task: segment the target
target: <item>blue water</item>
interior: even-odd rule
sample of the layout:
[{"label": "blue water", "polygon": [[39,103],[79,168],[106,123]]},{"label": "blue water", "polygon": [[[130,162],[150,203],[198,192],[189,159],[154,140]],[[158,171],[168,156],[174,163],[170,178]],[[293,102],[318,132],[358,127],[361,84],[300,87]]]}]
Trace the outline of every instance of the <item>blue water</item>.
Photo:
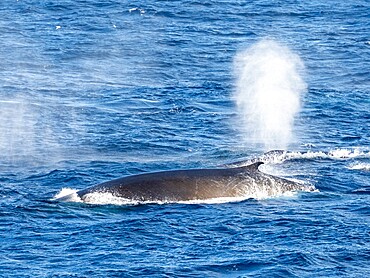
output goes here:
[{"label": "blue water", "polygon": [[[356,277],[367,277],[370,272],[370,64],[370,3],[365,0],[341,1],[220,1],[164,1],[30,0],[1,0],[0,8],[0,277]],[[234,98],[235,86],[234,60],[237,54],[266,38],[285,46],[300,57],[306,67],[302,76],[308,88],[300,97],[302,104],[293,126],[294,135],[284,156],[268,161],[262,171],[315,185],[317,192],[304,192],[273,198],[252,198],[241,201],[157,204],[61,203],[52,200],[64,188],[79,190],[98,183],[127,175],[164,170],[209,167],[261,156],[266,148],[257,142],[249,143],[246,133],[240,131],[241,123]]]}]

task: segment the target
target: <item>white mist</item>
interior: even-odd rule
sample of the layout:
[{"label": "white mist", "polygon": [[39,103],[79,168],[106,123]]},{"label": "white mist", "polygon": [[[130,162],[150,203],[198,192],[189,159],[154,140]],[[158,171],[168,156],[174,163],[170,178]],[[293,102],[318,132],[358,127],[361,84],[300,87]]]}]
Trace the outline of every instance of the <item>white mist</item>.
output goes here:
[{"label": "white mist", "polygon": [[234,66],[237,80],[236,82],[235,99],[241,120],[241,127],[246,143],[252,144],[256,147],[261,145],[265,150],[278,149],[286,149],[293,139],[293,128],[294,120],[301,107],[301,99],[307,87],[302,77],[304,65],[299,56],[291,51],[288,47],[284,46],[273,40],[267,39],[263,39],[245,50],[237,54],[234,62]]}]

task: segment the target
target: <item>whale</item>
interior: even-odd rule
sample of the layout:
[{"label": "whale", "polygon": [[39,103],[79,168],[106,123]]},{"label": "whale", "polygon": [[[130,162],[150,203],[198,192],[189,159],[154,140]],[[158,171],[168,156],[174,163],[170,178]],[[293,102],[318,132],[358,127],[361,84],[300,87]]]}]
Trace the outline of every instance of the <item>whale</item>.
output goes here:
[{"label": "whale", "polygon": [[[88,202],[90,196],[94,193],[108,193],[114,195],[112,196],[140,202],[174,202],[204,200],[218,198],[241,197],[246,197],[251,196],[257,192],[266,196],[277,196],[292,191],[313,191],[314,187],[299,183],[286,179],[264,173],[257,168],[264,162],[256,162],[249,165],[240,167],[232,167],[201,169],[193,169],[177,170],[154,172],[128,176],[105,182],[84,189],[77,192],[77,196],[83,201]],[[68,201],[72,196],[68,195],[57,199],[59,201]]]}]

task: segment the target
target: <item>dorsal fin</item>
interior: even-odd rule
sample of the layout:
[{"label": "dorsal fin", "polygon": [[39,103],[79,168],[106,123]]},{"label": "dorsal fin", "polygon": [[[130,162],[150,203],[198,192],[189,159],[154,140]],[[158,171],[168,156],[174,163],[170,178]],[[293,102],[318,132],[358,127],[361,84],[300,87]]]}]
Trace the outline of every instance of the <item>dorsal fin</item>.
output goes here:
[{"label": "dorsal fin", "polygon": [[258,171],[258,167],[263,164],[265,163],[261,161],[257,161],[259,162],[256,162],[252,164],[246,166],[240,167],[243,169],[251,171]]}]

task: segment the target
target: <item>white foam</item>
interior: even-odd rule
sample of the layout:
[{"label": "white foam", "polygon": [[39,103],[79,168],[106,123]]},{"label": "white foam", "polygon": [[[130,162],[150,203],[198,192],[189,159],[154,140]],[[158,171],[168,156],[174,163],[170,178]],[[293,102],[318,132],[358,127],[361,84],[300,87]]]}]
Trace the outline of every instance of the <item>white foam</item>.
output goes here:
[{"label": "white foam", "polygon": [[248,194],[243,196],[237,197],[224,197],[204,199],[197,199],[185,201],[170,201],[172,200],[164,201],[160,200],[154,201],[144,201],[132,200],[124,198],[117,197],[109,193],[95,193],[87,194],[84,198],[84,202],[89,204],[102,205],[127,205],[150,204],[157,204],[161,205],[166,204],[219,204],[225,203],[240,202],[249,199],[261,200],[274,198],[285,197],[293,197],[297,196],[297,192],[290,191],[286,192],[280,192],[273,195],[269,195],[265,192],[261,191],[253,194]]},{"label": "white foam", "polygon": [[[275,154],[267,155],[263,155],[260,157],[253,160],[263,161],[268,164],[278,164],[288,160],[301,159],[325,159],[340,160],[344,160],[360,158],[370,158],[370,150],[367,148],[356,147],[354,148],[341,148],[335,149],[328,151],[319,151],[297,152],[284,152]],[[248,165],[252,161],[248,161],[244,164]]]},{"label": "white foam", "polygon": [[329,155],[330,156],[337,159],[346,159],[355,158],[366,157],[370,157],[370,151],[358,148],[354,148],[356,149],[339,149],[333,150],[328,153]]},{"label": "white foam", "polygon": [[352,164],[350,166],[346,167],[351,170],[359,170],[370,171],[370,163],[366,163],[361,162]]},{"label": "white foam", "polygon": [[241,202],[249,199],[262,200],[285,197],[286,198],[292,198],[297,196],[297,192],[295,191],[289,191],[282,193],[271,196],[268,195],[264,192],[257,192],[254,194],[247,195],[240,197],[227,197],[213,198],[201,200],[197,200],[181,201],[175,203],[186,204],[213,204],[232,203]]},{"label": "white foam", "polygon": [[140,8],[136,8],[138,7],[134,8],[130,8],[129,11],[130,13],[138,11],[141,15],[145,14],[145,10]]},{"label": "white foam", "polygon": [[68,188],[62,188],[62,190],[54,196],[52,200],[56,200],[61,198],[65,198],[64,201],[73,202],[82,202],[81,198],[77,195],[77,191],[79,190]]},{"label": "white foam", "polygon": [[85,195],[83,199],[84,202],[89,204],[104,205],[136,205],[141,203],[139,201],[122,198],[115,196],[111,193],[95,192],[91,193],[89,193]]},{"label": "white foam", "polygon": [[337,160],[351,159],[358,158],[370,157],[370,152],[368,149],[356,148],[351,149],[349,148],[341,148],[337,149],[334,149],[327,152],[320,151],[316,152],[312,152],[310,151],[306,153],[297,153],[291,152],[293,153],[287,153],[288,157],[295,158],[325,158]]}]

